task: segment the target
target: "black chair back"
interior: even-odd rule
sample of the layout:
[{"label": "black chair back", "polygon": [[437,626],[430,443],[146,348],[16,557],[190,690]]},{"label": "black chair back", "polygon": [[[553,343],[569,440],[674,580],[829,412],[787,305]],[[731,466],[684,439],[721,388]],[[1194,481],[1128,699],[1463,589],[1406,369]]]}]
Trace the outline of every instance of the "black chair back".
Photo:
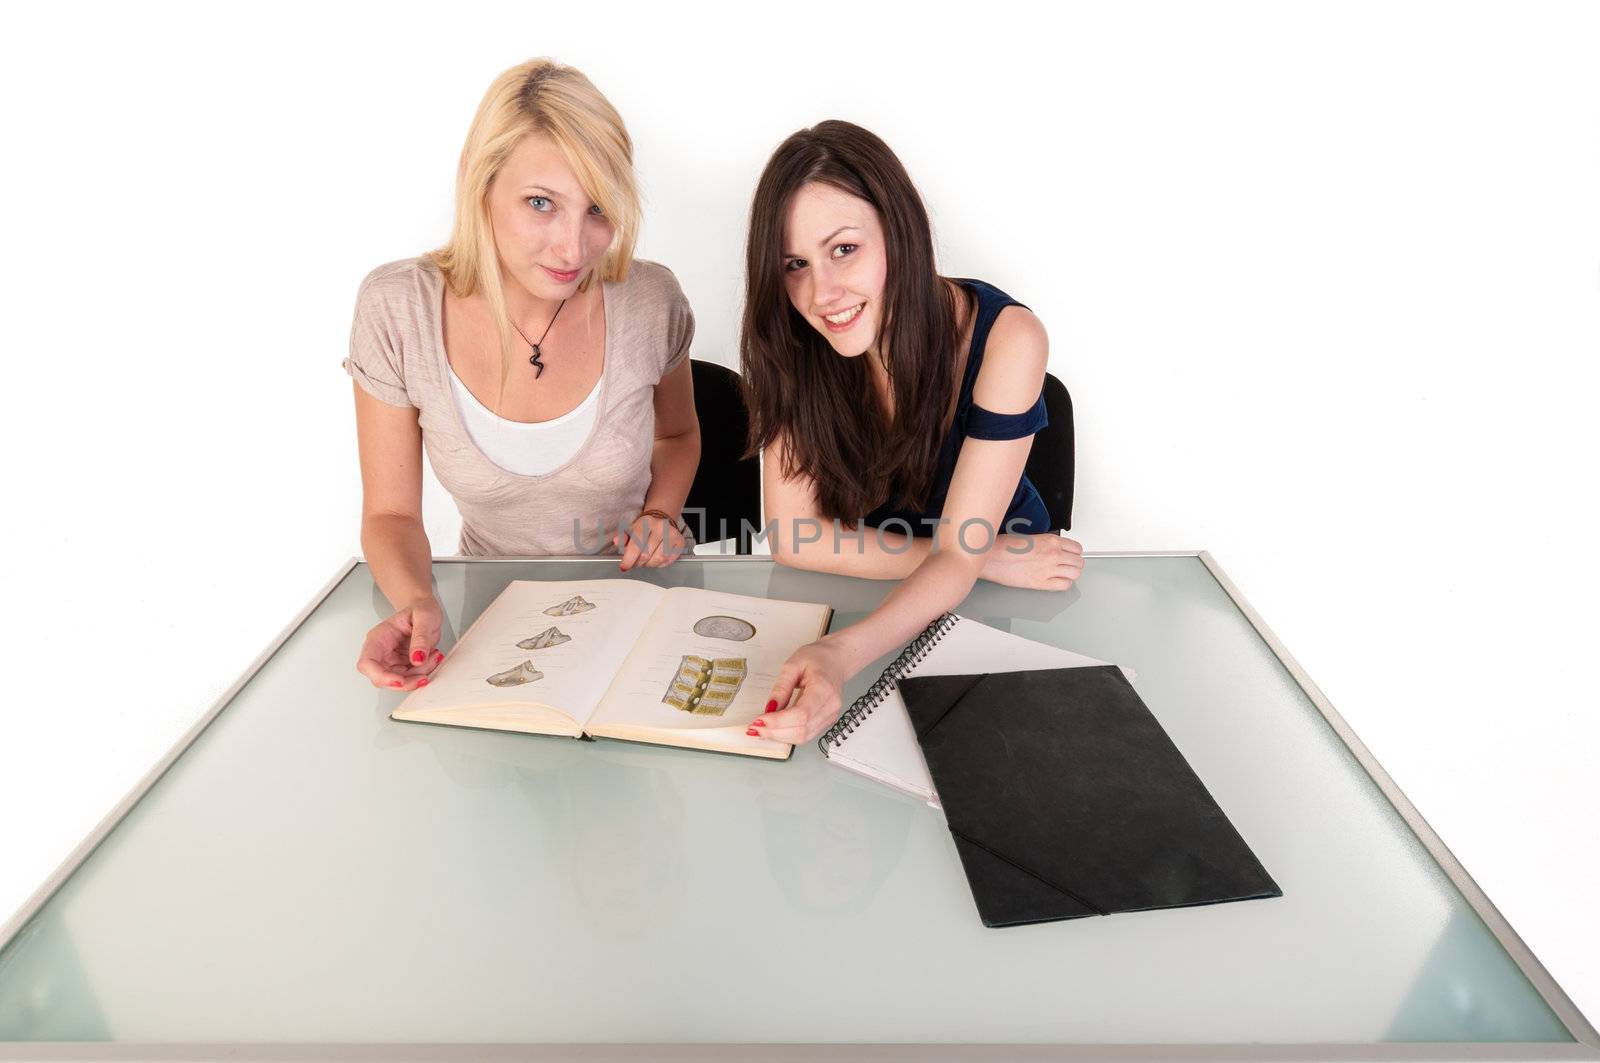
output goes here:
[{"label": "black chair back", "polygon": [[[737,372],[719,364],[693,359],[691,365],[701,440],[701,459],[682,514],[699,543],[735,537],[737,553],[751,553],[751,530],[760,528],[760,458],[742,458],[749,424]],[[1047,373],[1043,384],[1049,424],[1036,435],[1024,470],[1043,498],[1053,530],[1070,530],[1075,478],[1075,439],[1072,403],[1069,392],[1059,378]]]},{"label": "black chair back", "polygon": [[682,515],[699,543],[736,537],[738,554],[751,553],[751,530],[760,528],[760,462],[758,457],[743,458],[749,422],[741,391],[738,372],[714,363],[692,359],[691,366],[701,441],[701,459]]},{"label": "black chair back", "polygon": [[1049,421],[1047,427],[1035,435],[1031,451],[1024,472],[1038,490],[1049,513],[1052,530],[1070,530],[1074,488],[1075,448],[1072,404],[1069,392],[1060,380],[1047,372],[1044,384],[1044,393]]}]

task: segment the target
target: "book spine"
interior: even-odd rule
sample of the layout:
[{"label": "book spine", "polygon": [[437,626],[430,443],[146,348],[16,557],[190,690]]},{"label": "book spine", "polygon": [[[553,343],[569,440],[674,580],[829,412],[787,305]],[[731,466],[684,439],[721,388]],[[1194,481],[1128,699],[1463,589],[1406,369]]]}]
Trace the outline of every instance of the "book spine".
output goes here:
[{"label": "book spine", "polygon": [[818,746],[824,756],[828,756],[831,748],[839,745],[884,701],[899,679],[918,665],[960,618],[955,614],[945,613],[928,624],[883,671],[863,695],[856,699],[848,709],[844,711],[834,725],[818,739]]}]

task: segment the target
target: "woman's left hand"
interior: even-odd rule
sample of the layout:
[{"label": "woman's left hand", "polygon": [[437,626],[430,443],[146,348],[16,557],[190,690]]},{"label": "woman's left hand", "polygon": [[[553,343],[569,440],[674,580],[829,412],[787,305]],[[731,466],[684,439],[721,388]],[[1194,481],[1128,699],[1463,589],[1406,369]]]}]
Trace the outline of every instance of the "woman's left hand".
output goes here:
[{"label": "woman's left hand", "polygon": [[[813,741],[837,720],[842,708],[842,687],[850,677],[849,665],[837,644],[824,637],[797,650],[782,667],[771,693],[767,713],[754,721],[749,731],[769,739],[794,744]],[[795,695],[793,704],[789,704],[791,695]]]},{"label": "woman's left hand", "polygon": [[633,520],[626,532],[618,531],[613,537],[613,545],[623,549],[620,570],[625,572],[636,566],[649,567],[666,567],[687,550],[688,540],[673,522],[653,514],[642,514]]}]

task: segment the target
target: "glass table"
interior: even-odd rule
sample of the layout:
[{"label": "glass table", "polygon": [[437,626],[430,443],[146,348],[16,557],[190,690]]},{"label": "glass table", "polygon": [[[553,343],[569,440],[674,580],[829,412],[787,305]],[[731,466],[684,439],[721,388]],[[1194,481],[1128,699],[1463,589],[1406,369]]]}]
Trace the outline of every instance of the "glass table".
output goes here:
[{"label": "glass table", "polygon": [[[401,695],[372,688],[351,666],[365,630],[389,611],[363,563],[353,561],[0,933],[0,1059],[446,1059],[584,1057],[803,1059],[849,1042],[853,1058],[1428,1059],[1600,1059],[1600,1038],[1207,555],[1092,553],[1079,584],[1063,594],[978,586],[958,611],[1005,630],[1133,667],[1141,695],[1284,892],[1282,898],[991,930],[980,925],[941,812],[831,765],[809,744],[782,763],[601,740],[597,742],[396,723],[386,716]],[[833,604],[836,627],[865,614],[892,585],[782,569],[765,558],[705,556],[641,575],[655,582]],[[613,560],[438,560],[434,572],[450,642],[510,580],[616,577]],[[846,700],[861,692],[887,658],[858,677]]]}]

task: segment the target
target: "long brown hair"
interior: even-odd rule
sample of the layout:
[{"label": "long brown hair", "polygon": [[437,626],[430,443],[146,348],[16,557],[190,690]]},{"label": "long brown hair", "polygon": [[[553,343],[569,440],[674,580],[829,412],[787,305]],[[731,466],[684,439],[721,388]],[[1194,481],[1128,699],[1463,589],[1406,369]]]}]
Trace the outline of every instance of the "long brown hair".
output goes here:
[{"label": "long brown hair", "polygon": [[[743,388],[750,415],[749,456],[783,436],[789,450],[785,477],[803,473],[814,482],[819,513],[851,523],[886,501],[921,507],[931,490],[942,442],[942,425],[956,385],[957,319],[952,289],[936,271],[928,212],[903,166],[885,142],[865,128],[832,119],[793,133],[776,149],[760,177],[752,205],[747,246],[746,295],[740,344]],[[841,357],[789,302],[782,277],[784,222],[790,199],[806,182],[822,182],[868,202],[878,213],[884,234],[887,268],[877,344],[888,373],[894,410],[892,423],[875,400],[866,357]]]}]

